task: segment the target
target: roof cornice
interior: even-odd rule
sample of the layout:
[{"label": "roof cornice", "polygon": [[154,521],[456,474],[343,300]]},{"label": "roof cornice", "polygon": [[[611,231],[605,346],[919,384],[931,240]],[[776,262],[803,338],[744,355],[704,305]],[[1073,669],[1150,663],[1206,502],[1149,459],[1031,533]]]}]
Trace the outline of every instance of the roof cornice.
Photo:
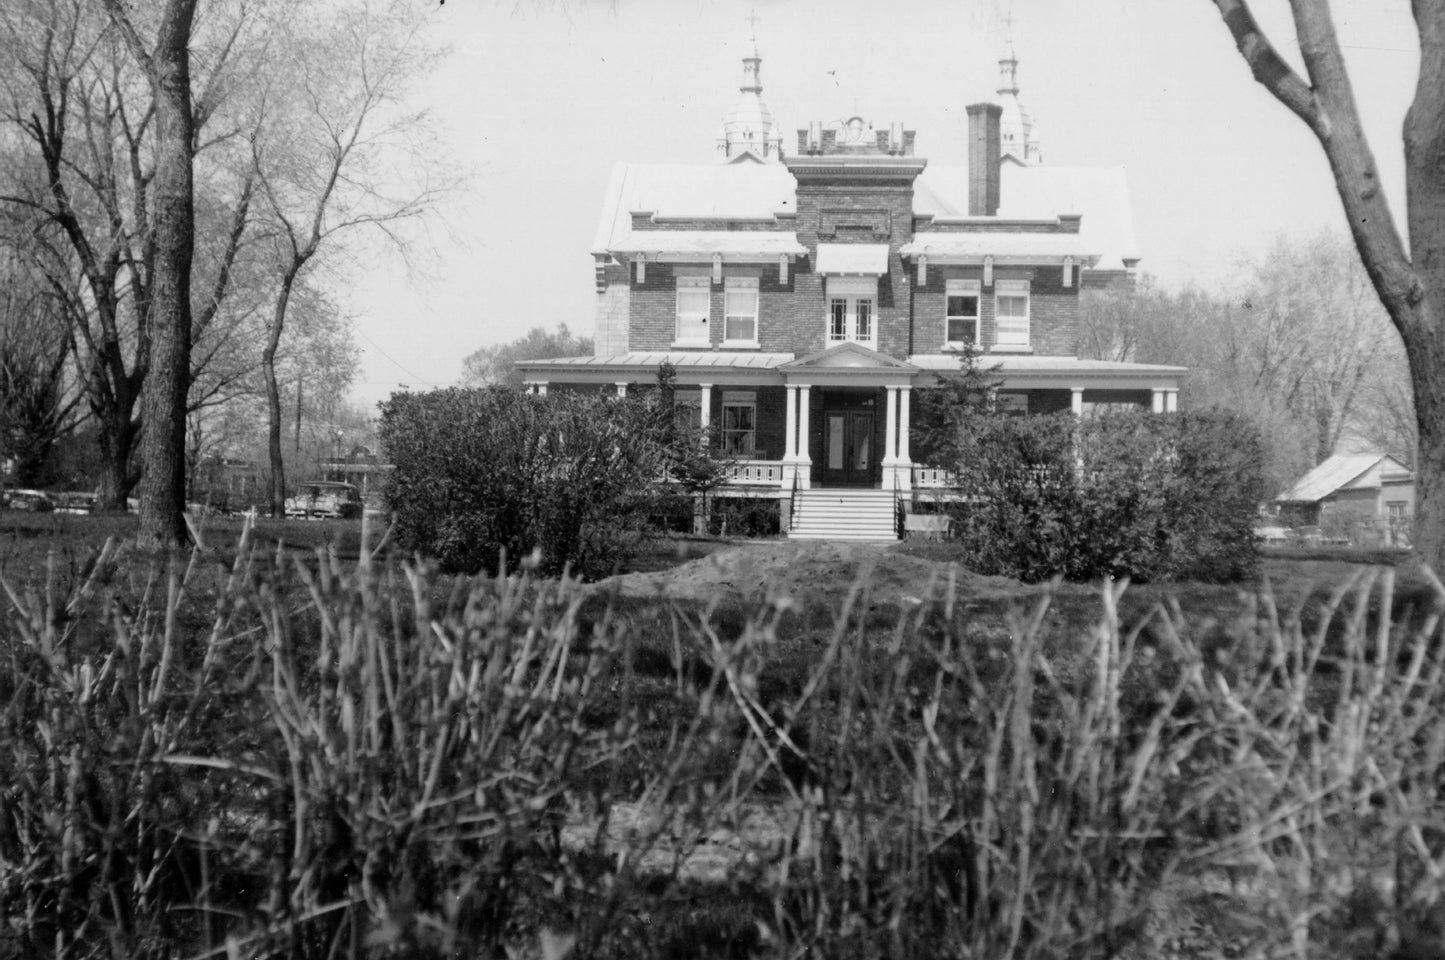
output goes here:
[{"label": "roof cornice", "polygon": [[837,177],[842,176],[862,178],[916,178],[928,164],[926,158],[898,156],[844,155],[804,155],[784,158],[783,165],[796,177]]}]

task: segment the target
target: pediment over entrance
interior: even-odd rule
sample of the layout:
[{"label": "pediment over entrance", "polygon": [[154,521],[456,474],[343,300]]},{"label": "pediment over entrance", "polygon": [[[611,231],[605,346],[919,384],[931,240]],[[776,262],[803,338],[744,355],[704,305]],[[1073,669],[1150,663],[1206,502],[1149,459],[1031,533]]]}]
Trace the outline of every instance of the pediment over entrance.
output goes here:
[{"label": "pediment over entrance", "polygon": [[909,374],[919,372],[920,368],[909,363],[890,357],[857,343],[843,343],[780,365],[778,369],[785,371],[816,370],[837,370],[856,369],[905,373]]}]

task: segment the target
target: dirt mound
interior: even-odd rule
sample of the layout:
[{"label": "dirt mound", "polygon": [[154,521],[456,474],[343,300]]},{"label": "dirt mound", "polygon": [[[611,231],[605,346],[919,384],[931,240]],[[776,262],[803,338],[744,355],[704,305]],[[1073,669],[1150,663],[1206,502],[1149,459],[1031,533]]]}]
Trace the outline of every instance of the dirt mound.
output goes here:
[{"label": "dirt mound", "polygon": [[595,588],[629,596],[705,601],[729,595],[751,598],[778,598],[787,596],[804,603],[821,602],[835,607],[856,584],[867,591],[871,602],[902,604],[943,596],[952,588],[959,599],[1018,594],[1028,589],[1008,578],[978,576],[955,563],[928,560],[899,553],[893,545],[828,541],[768,541],[735,545],[667,570],[619,575],[599,582]]}]

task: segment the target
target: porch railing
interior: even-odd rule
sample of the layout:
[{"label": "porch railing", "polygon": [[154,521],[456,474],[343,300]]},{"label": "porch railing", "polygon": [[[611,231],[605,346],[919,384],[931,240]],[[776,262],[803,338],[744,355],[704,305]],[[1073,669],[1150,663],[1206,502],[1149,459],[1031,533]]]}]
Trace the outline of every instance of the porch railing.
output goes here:
[{"label": "porch railing", "polygon": [[725,473],[725,482],[731,484],[781,486],[783,482],[783,464],[779,461],[751,460],[739,460],[728,464]]},{"label": "porch railing", "polygon": [[943,468],[915,465],[912,469],[912,482],[914,489],[945,488],[957,487],[959,483],[957,476],[953,472]]}]

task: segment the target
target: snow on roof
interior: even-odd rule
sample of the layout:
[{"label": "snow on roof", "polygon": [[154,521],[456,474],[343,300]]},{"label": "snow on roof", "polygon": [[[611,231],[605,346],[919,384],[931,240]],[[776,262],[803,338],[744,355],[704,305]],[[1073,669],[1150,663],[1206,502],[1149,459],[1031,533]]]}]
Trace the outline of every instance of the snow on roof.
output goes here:
[{"label": "snow on roof", "polygon": [[637,248],[628,243],[633,212],[647,212],[661,218],[688,218],[730,220],[770,220],[777,215],[795,212],[795,180],[784,166],[772,164],[618,164],[614,167],[593,247],[595,252]]},{"label": "snow on roof", "polygon": [[753,255],[774,256],[784,254],[796,256],[806,255],[807,249],[797,241],[795,233],[775,231],[708,231],[651,230],[647,231],[632,231],[619,239],[610,249],[614,252],[627,253]]},{"label": "snow on roof", "polygon": [[[1125,171],[1122,167],[1076,168],[1006,163],[1001,166],[999,218],[1019,220],[1054,219],[1063,214],[1081,214],[1080,235],[1086,247],[1100,255],[1097,269],[1125,270],[1124,261],[1140,259]],[[929,165],[915,182],[914,213],[949,219],[968,217],[968,170],[966,166]]]},{"label": "snow on roof", "polygon": [[1379,487],[1383,475],[1389,474],[1392,479],[1398,479],[1400,474],[1409,474],[1408,468],[1392,457],[1378,453],[1364,453],[1350,454],[1343,453],[1333,455],[1302,476],[1297,482],[1274,499],[1281,502],[1318,502],[1343,488],[1366,489]]},{"label": "snow on roof", "polygon": [[[796,182],[790,171],[781,164],[618,164],[613,169],[593,246],[593,252],[640,250],[637,235],[654,231],[632,231],[632,213],[646,212],[660,219],[747,220],[771,221],[776,216],[796,213]],[[1124,261],[1140,258],[1124,168],[1071,168],[1007,164],[1001,170],[999,219],[1052,220],[1063,214],[1082,214],[1079,237],[1088,253],[1098,255],[1097,269],[1125,269]],[[968,217],[967,166],[928,165],[914,182],[914,214],[950,218]]]},{"label": "snow on roof", "polygon": [[1069,256],[1086,265],[1093,265],[1101,256],[1097,249],[1089,246],[1086,238],[1076,234],[1059,234],[1012,232],[966,233],[934,233],[918,231],[911,242],[902,246],[900,253],[904,256],[928,255],[932,256],[972,258],[981,262],[984,256],[993,256],[1000,264],[1011,258],[1022,260],[1059,260]]}]

